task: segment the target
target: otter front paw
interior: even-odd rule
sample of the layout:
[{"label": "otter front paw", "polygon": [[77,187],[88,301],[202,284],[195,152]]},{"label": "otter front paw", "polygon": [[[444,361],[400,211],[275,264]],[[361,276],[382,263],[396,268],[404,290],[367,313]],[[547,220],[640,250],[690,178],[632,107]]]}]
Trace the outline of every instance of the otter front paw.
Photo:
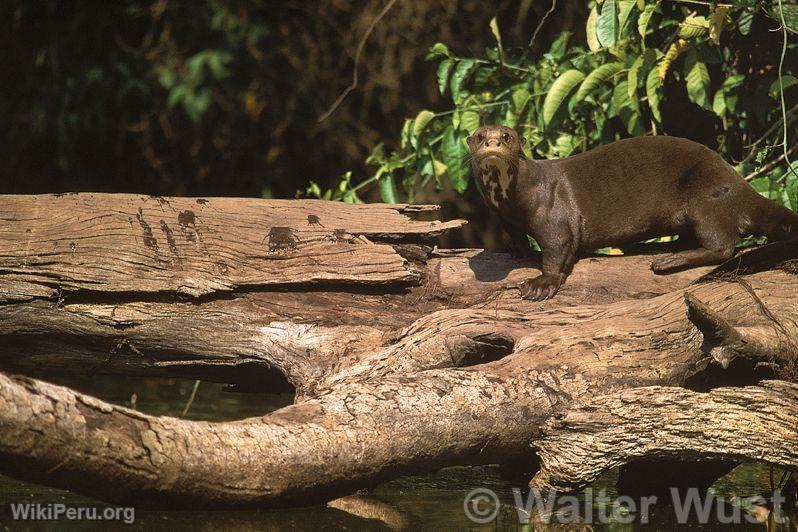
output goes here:
[{"label": "otter front paw", "polygon": [[535,278],[527,280],[521,283],[519,287],[523,299],[529,299],[537,301],[541,301],[550,298],[556,294],[562,283],[560,276],[541,275]]}]

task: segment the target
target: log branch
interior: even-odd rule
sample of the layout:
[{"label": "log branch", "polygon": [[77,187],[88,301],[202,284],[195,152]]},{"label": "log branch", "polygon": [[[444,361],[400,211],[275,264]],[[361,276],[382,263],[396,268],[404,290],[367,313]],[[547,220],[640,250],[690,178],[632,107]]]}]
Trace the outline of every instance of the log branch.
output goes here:
[{"label": "log branch", "polygon": [[672,459],[683,461],[731,460],[738,462],[759,461],[785,468],[798,469],[798,385],[780,381],[766,381],[760,386],[737,388],[719,388],[707,393],[699,393],[680,388],[656,386],[630,389],[614,394],[598,397],[567,412],[562,418],[550,420],[544,427],[542,436],[532,442],[541,460],[541,468],[531,481],[532,486],[541,490],[572,491],[586,486],[611,468],[639,460],[655,460]]}]

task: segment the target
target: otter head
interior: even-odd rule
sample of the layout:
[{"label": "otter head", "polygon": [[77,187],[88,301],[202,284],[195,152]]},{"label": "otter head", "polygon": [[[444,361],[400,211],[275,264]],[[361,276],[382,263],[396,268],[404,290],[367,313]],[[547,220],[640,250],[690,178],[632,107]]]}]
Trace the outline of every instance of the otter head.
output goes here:
[{"label": "otter head", "polygon": [[501,208],[503,203],[508,199],[510,189],[518,173],[519,160],[525,158],[522,149],[524,141],[514,130],[508,127],[497,125],[487,125],[479,128],[467,140],[471,155],[471,163],[473,172],[483,191],[485,198],[497,208]]}]

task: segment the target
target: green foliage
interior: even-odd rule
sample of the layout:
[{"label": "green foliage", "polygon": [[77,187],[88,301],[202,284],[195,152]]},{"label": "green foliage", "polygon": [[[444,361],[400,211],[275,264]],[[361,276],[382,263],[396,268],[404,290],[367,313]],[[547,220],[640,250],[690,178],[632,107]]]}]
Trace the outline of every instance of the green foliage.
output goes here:
[{"label": "green foliage", "polygon": [[225,80],[230,74],[228,66],[232,59],[232,55],[224,51],[207,49],[195,54],[177,68],[171,65],[160,65],[156,68],[159,81],[163,88],[168,90],[167,104],[170,109],[181,104],[188,117],[194,122],[199,122],[213,102],[211,87],[213,83]]},{"label": "green foliage", "polygon": [[[437,79],[442,96],[449,92],[452,108],[438,112],[423,110],[403,127],[400,150],[386,157],[381,144],[369,160],[378,171],[359,186],[378,181],[383,201],[391,196],[383,191],[385,181],[401,177],[405,195],[412,200],[414,191],[433,182],[440,187],[447,178],[458,193],[467,189],[469,174],[466,137],[482,123],[500,123],[514,128],[525,138],[527,155],[536,158],[564,157],[623,137],[667,133],[670,122],[688,123],[681,135],[690,134],[691,119],[708,121],[715,134],[701,140],[717,147],[728,160],[738,160],[737,170],[745,176],[764,168],[768,171],[751,176],[759,190],[794,207],[798,180],[777,161],[782,150],[768,148],[779,143],[781,110],[780,97],[783,89],[788,107],[798,102],[798,45],[789,41],[781,82],[777,74],[778,52],[764,58],[762,66],[739,58],[750,57],[759,45],[752,32],[779,37],[778,5],[747,0],[734,3],[733,7],[652,0],[602,0],[589,3],[590,12],[584,26],[586,47],[573,43],[567,32],[552,42],[547,52],[534,56],[527,49],[507,47],[495,19],[489,24],[494,43],[482,57],[459,56],[442,43],[432,47],[426,58],[438,62]],[[787,126],[792,145],[798,144],[798,112],[788,113]],[[781,0],[789,32],[795,13],[795,0]]]}]

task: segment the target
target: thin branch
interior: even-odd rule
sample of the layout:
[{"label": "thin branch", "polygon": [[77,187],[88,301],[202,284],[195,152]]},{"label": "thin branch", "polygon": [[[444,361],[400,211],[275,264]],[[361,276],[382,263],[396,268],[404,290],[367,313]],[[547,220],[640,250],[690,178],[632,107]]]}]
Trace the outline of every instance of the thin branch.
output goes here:
[{"label": "thin branch", "polygon": [[781,106],[783,130],[783,137],[782,142],[783,154],[787,167],[787,172],[792,174],[798,177],[798,173],[793,167],[792,163],[789,158],[788,149],[788,135],[785,98],[784,94],[783,73],[782,75],[784,61],[787,49],[787,42],[788,36],[787,31],[787,27],[783,11],[782,0],[778,0],[781,28],[783,36],[782,48],[778,70],[779,89]]},{"label": "thin branch", "polygon": [[356,88],[358,83],[358,67],[361,55],[367,40],[379,22],[395,4],[397,0],[389,0],[378,15],[371,23],[358,44],[354,59],[354,64],[352,77],[352,81],[348,87],[341,93],[328,110],[319,117],[318,123],[322,122],[328,118],[337,108],[350,92]]},{"label": "thin branch", "polygon": [[764,165],[757,170],[749,174],[744,178],[747,182],[759,176],[772,170],[781,164],[785,159],[785,155],[789,155],[796,151],[797,145],[792,147],[786,152],[766,165]]},{"label": "thin branch", "polygon": [[[745,146],[746,148],[750,148],[749,152],[743,160],[739,161],[739,164],[743,164],[749,161],[756,154],[756,148],[781,126],[783,118],[780,117],[775,123],[771,125],[761,137],[752,143]],[[786,111],[785,116],[789,118],[798,110],[798,104]]]},{"label": "thin branch", "polygon": [[195,398],[201,381],[200,380],[196,380],[193,387],[192,391],[184,408],[181,415],[181,418],[185,418]]},{"label": "thin branch", "polygon": [[529,47],[531,48],[537,36],[549,15],[555,10],[556,6],[557,0],[553,0],[550,8],[543,16],[537,26],[529,42]]},{"label": "thin branch", "polygon": [[707,6],[712,7],[725,7],[729,8],[734,7],[734,4],[720,3],[713,2],[709,1],[695,0],[670,0],[676,3],[683,3],[699,5]]}]

